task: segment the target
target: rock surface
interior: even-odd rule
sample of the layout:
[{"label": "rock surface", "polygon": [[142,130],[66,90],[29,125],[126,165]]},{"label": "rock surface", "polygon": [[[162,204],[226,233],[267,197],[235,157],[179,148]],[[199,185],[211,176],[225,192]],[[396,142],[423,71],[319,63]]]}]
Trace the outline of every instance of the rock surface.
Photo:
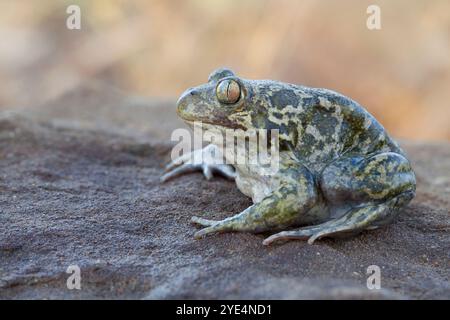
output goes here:
[{"label": "rock surface", "polygon": [[[159,179],[171,151],[170,134],[173,129],[184,125],[176,118],[173,101],[158,101],[128,96],[112,88],[92,83],[43,106],[0,114],[0,298],[144,298],[148,299],[187,298],[269,298],[282,299],[313,298],[412,299],[450,298],[450,143],[401,143],[409,154],[417,175],[418,185],[417,196],[394,223],[382,229],[364,233],[357,237],[341,240],[321,240],[312,245],[299,241],[266,247],[262,246],[263,235],[228,233],[194,241],[193,234],[197,228],[188,222],[192,215],[222,219],[245,208],[252,202],[237,190],[234,184],[221,178],[207,181],[199,174],[187,175],[161,185]],[[66,285],[68,265],[78,265],[81,270],[81,290],[68,290]],[[381,267],[381,290],[367,290],[367,268],[370,264]]]}]

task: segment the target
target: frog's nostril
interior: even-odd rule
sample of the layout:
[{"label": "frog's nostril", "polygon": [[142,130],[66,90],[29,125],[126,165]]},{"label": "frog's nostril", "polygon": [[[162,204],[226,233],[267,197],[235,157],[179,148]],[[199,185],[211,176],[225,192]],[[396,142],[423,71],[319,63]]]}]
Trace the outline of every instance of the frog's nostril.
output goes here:
[{"label": "frog's nostril", "polygon": [[178,106],[179,105],[185,101],[185,99],[189,97],[194,95],[195,94],[191,92],[195,90],[189,89],[184,92],[183,93],[179,98],[177,102]]},{"label": "frog's nostril", "polygon": [[196,95],[197,93],[197,91],[193,89],[189,91],[189,94],[192,95]]}]

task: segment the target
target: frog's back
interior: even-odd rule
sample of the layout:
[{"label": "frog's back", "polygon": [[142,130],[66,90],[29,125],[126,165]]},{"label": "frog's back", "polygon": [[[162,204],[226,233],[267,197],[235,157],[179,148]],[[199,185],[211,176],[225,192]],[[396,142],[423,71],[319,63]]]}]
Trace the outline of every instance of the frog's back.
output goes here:
[{"label": "frog's back", "polygon": [[297,144],[297,150],[307,149],[308,142],[313,146],[310,151],[315,157],[309,157],[310,161],[318,163],[318,167],[322,167],[320,163],[324,164],[332,161],[344,155],[355,154],[364,156],[375,153],[388,152],[394,152],[403,154],[403,152],[396,142],[391,138],[383,126],[364,108],[355,101],[336,92],[326,89],[311,88],[303,87],[301,91],[309,93],[312,97],[310,102],[302,106],[305,112],[300,115],[301,122],[300,125],[304,134]]},{"label": "frog's back", "polygon": [[398,145],[388,134],[381,124],[366,110],[356,102],[349,98],[332,90],[287,84],[270,83],[268,87],[266,83],[262,86],[270,89],[266,92],[270,97],[268,102],[271,106],[267,119],[269,128],[279,127],[281,137],[290,141],[294,147],[297,157],[303,161],[314,171],[319,171],[327,164],[343,155],[352,153],[362,155],[385,152],[393,152],[404,154]]}]

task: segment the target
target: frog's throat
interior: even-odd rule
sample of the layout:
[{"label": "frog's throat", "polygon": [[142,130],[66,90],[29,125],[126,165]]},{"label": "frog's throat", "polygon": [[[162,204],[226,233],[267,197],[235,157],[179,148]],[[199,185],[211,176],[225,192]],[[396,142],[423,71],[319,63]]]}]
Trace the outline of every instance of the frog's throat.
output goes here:
[{"label": "frog's throat", "polygon": [[237,130],[223,126],[219,125],[202,122],[187,121],[185,120],[189,127],[194,130],[194,136],[196,133],[196,125],[201,125],[200,131],[202,129],[201,136],[203,140],[205,137],[205,132],[210,132],[213,137],[212,141],[207,141],[221,148],[225,145],[229,145],[230,141],[228,140],[231,138],[234,145],[239,148],[240,147],[237,142],[242,140],[241,137],[246,135],[246,130]]}]

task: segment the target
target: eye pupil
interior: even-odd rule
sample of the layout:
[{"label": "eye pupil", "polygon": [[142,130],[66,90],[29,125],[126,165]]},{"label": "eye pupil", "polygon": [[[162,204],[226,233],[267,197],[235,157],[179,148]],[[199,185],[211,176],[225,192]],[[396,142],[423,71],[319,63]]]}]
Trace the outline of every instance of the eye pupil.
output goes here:
[{"label": "eye pupil", "polygon": [[216,94],[219,101],[223,103],[230,104],[236,103],[239,99],[241,94],[239,85],[236,81],[232,80],[222,80],[218,85],[216,89]]},{"label": "eye pupil", "polygon": [[234,103],[237,102],[240,96],[240,88],[238,84],[234,81],[230,81],[228,85],[227,91],[227,95],[230,102],[230,103]]}]

